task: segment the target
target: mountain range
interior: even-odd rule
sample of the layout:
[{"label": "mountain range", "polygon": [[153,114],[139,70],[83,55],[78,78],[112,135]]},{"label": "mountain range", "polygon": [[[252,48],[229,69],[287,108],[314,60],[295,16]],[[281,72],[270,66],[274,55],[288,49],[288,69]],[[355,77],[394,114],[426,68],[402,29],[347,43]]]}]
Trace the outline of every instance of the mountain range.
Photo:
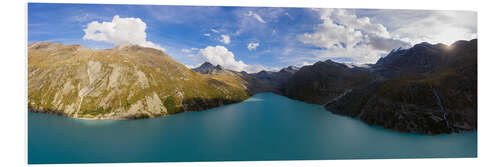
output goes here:
[{"label": "mountain range", "polygon": [[28,105],[30,111],[39,112],[48,112],[77,118],[102,119],[126,119],[147,118],[167,115],[187,111],[199,111],[218,106],[242,101],[249,97],[246,91],[247,84],[238,78],[224,75],[203,75],[189,69],[177,62],[161,51],[129,44],[124,44],[111,49],[101,50],[93,50],[77,45],[67,45],[45,42],[35,42],[28,45]]},{"label": "mountain range", "polygon": [[31,112],[46,112],[79,118],[135,119],[162,116],[187,111],[199,111],[218,106],[242,101],[256,93],[271,92],[309,103],[322,105],[332,113],[355,117],[369,124],[403,132],[434,134],[468,131],[477,129],[477,39],[467,41],[458,41],[451,45],[421,43],[407,49],[395,49],[374,64],[363,66],[355,66],[328,60],[301,67],[290,66],[277,71],[262,71],[255,73],[237,72],[207,62],[190,70],[161,51],[130,44],[123,44],[111,49],[101,50],[93,50],[77,45],[67,45],[45,42],[30,43],[28,47],[28,106]]}]

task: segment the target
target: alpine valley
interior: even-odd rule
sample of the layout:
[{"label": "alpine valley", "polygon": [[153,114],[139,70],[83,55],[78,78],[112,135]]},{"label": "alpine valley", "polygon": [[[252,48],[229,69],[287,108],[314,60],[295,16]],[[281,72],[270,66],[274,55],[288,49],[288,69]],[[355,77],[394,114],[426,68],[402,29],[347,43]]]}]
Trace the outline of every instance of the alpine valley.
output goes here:
[{"label": "alpine valley", "polygon": [[358,118],[366,123],[401,132],[423,133],[432,135],[446,133],[469,131],[477,129],[477,39],[467,41],[458,41],[450,45],[421,43],[407,49],[395,49],[375,63],[361,66],[336,62],[328,60],[301,67],[290,66],[277,71],[261,71],[257,73],[237,72],[207,62],[198,67],[190,69],[179,63],[160,50],[126,43],[110,49],[94,50],[78,45],[66,45],[48,42],[33,42],[28,45],[28,108],[30,112],[50,113],[74,118],[95,119],[131,119],[159,117],[189,111],[200,111],[228,104],[240,102],[258,93],[269,92],[305,102],[320,105],[332,113]]}]

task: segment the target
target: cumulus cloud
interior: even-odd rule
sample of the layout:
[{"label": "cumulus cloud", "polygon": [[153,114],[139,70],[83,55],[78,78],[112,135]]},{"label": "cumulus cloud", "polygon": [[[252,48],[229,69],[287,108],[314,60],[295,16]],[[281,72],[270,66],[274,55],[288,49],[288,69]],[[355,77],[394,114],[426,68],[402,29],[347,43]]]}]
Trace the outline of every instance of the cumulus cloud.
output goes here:
[{"label": "cumulus cloud", "polygon": [[260,15],[257,14],[251,11],[248,11],[247,16],[249,16],[253,17],[258,21],[261,23],[265,23],[267,22],[263,20]]},{"label": "cumulus cloud", "polygon": [[248,43],[248,46],[247,47],[249,51],[256,50],[256,49],[260,44],[257,42],[253,43]]},{"label": "cumulus cloud", "polygon": [[386,28],[386,27],[381,24],[373,23],[370,18],[366,17],[359,17],[354,14],[349,13],[347,10],[341,9],[327,9],[321,12],[326,16],[320,16],[322,17],[326,17],[321,19],[330,19],[334,21],[339,24],[346,26],[368,34],[373,34],[381,37],[388,38],[390,37],[389,33]]},{"label": "cumulus cloud", "polygon": [[83,37],[84,40],[88,40],[101,41],[118,45],[124,43],[129,43],[139,45],[145,47],[149,47],[158,49],[164,51],[164,48],[150,41],[146,40],[147,36],[145,31],[148,26],[139,18],[121,18],[117,15],[115,15],[111,22],[100,22],[94,21],[88,24],[87,23],[87,28],[83,30],[86,33]]},{"label": "cumulus cloud", "polygon": [[212,36],[208,33],[203,34],[204,36],[208,37]]},{"label": "cumulus cloud", "polygon": [[206,48],[202,49],[200,49],[198,55],[202,57],[205,61],[215,65],[220,65],[227,69],[233,70],[236,71],[245,71],[251,73],[257,72],[265,69],[263,66],[259,65],[248,65],[244,63],[244,62],[240,60],[240,61],[235,60],[235,57],[233,53],[223,46],[207,46]]},{"label": "cumulus cloud", "polygon": [[363,34],[359,31],[354,30],[353,28],[347,27],[340,25],[335,24],[329,19],[323,23],[317,26],[314,33],[307,33],[299,36],[299,40],[306,44],[311,44],[318,47],[325,48],[329,49],[339,45],[344,45],[351,48],[363,39]]},{"label": "cumulus cloud", "polygon": [[229,44],[231,42],[230,37],[231,36],[222,34],[221,37],[220,42],[224,43],[225,44]]},{"label": "cumulus cloud", "polygon": [[350,13],[346,10],[340,9],[313,9],[318,12],[321,22],[323,23],[317,25],[312,33],[306,33],[298,36],[298,39],[305,44],[309,44],[323,49],[321,49],[312,51],[316,55],[310,61],[314,61],[335,58],[341,58],[356,63],[373,63],[385,52],[398,47],[409,47],[409,43],[399,39],[392,37],[385,27],[381,24],[374,23],[367,17],[359,17]]},{"label": "cumulus cloud", "polygon": [[358,14],[368,15],[375,20],[384,24],[389,29],[391,29],[391,35],[411,43],[412,44],[416,44],[421,42],[438,43],[450,44],[458,40],[469,40],[477,37],[477,13],[469,11],[420,11],[416,12],[411,10],[359,10]]}]

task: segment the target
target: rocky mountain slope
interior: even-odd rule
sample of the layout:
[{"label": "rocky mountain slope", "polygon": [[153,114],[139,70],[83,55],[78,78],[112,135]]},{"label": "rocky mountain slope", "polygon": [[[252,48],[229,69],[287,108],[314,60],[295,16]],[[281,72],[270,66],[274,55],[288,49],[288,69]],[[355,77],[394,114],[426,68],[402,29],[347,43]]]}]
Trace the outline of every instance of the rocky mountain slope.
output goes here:
[{"label": "rocky mountain slope", "polygon": [[352,89],[349,93],[326,104],[325,108],[337,114],[342,114],[358,118],[367,123],[398,131],[434,134],[468,131],[477,129],[477,40],[457,41],[449,47],[441,44],[433,45],[426,43],[419,44],[409,49],[395,50],[374,65],[373,70],[382,79],[376,80],[364,87]]},{"label": "rocky mountain slope", "polygon": [[249,95],[253,95],[257,93],[269,92],[273,92],[278,94],[282,94],[280,90],[282,86],[293,74],[299,70],[299,68],[295,66],[289,66],[284,68],[277,72],[269,71],[264,70],[257,73],[238,72],[226,69],[219,65],[215,66],[207,61],[198,67],[191,69],[201,74],[207,74],[222,75],[231,76],[243,81],[243,82],[247,83],[247,92]]},{"label": "rocky mountain slope", "polygon": [[202,75],[189,69],[177,62],[161,51],[129,44],[121,45],[111,49],[101,50],[93,50],[77,45],[68,45],[46,42],[29,43],[28,50],[28,106],[31,112],[48,112],[78,118],[87,118],[128,119],[152,117],[167,115],[185,111],[196,111],[227,104],[241,101],[249,97],[246,91],[247,83],[237,78],[223,75]]},{"label": "rocky mountain slope", "polygon": [[245,79],[249,82],[251,86],[249,87],[252,89],[251,93],[271,92],[279,94],[283,94],[281,90],[284,84],[285,83],[300,69],[294,66],[289,66],[285,68],[284,68],[277,72],[269,71],[264,71],[264,70],[257,73],[253,73],[246,75]]},{"label": "rocky mountain slope", "polygon": [[344,64],[335,62],[330,60],[327,60],[322,62],[321,61],[309,66],[304,66],[286,81],[281,88],[282,94],[288,97],[310,103],[319,104],[324,104],[335,98],[344,94],[354,88],[363,86],[375,80],[377,76],[366,68],[354,67],[350,67]]},{"label": "rocky mountain slope", "polygon": [[197,68],[193,68],[192,70],[202,74],[218,74],[229,75],[233,75],[234,71],[227,70],[223,68],[223,67],[219,65],[215,66],[208,62],[206,62],[204,63],[198,67]]}]

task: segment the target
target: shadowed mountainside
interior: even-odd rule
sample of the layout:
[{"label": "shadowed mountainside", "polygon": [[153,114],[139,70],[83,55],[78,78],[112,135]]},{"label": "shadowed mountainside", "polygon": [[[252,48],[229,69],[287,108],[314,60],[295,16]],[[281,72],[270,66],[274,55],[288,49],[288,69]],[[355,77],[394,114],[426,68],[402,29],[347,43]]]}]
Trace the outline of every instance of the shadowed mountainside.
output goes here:
[{"label": "shadowed mountainside", "polygon": [[376,63],[373,68],[374,72],[383,79],[375,81],[367,86],[354,89],[345,95],[326,104],[325,108],[335,113],[358,118],[371,125],[376,125],[397,131],[435,134],[468,131],[477,129],[477,40],[458,41],[448,47],[440,44],[432,45],[425,43],[419,44],[409,49],[396,50]]},{"label": "shadowed mountainside", "polygon": [[288,97],[309,103],[320,104],[325,104],[330,100],[343,94],[351,89],[365,85],[371,81],[375,80],[376,76],[366,68],[354,67],[350,67],[344,64],[339,63],[329,60],[318,62],[312,65],[303,67],[292,76],[288,81],[284,83],[281,89],[282,94]]},{"label": "shadowed mountainside", "polygon": [[247,73],[243,71],[242,72],[238,72],[223,68],[222,66],[218,65],[215,66],[208,62],[206,62],[198,67],[191,69],[201,74],[210,75],[220,75],[231,76],[243,80],[247,83],[247,94],[252,95],[259,93],[267,92],[271,92],[279,94],[282,94],[281,89],[284,83],[297,72],[299,68],[295,66],[289,66],[284,68],[277,72],[267,71],[263,70],[257,73]]}]

